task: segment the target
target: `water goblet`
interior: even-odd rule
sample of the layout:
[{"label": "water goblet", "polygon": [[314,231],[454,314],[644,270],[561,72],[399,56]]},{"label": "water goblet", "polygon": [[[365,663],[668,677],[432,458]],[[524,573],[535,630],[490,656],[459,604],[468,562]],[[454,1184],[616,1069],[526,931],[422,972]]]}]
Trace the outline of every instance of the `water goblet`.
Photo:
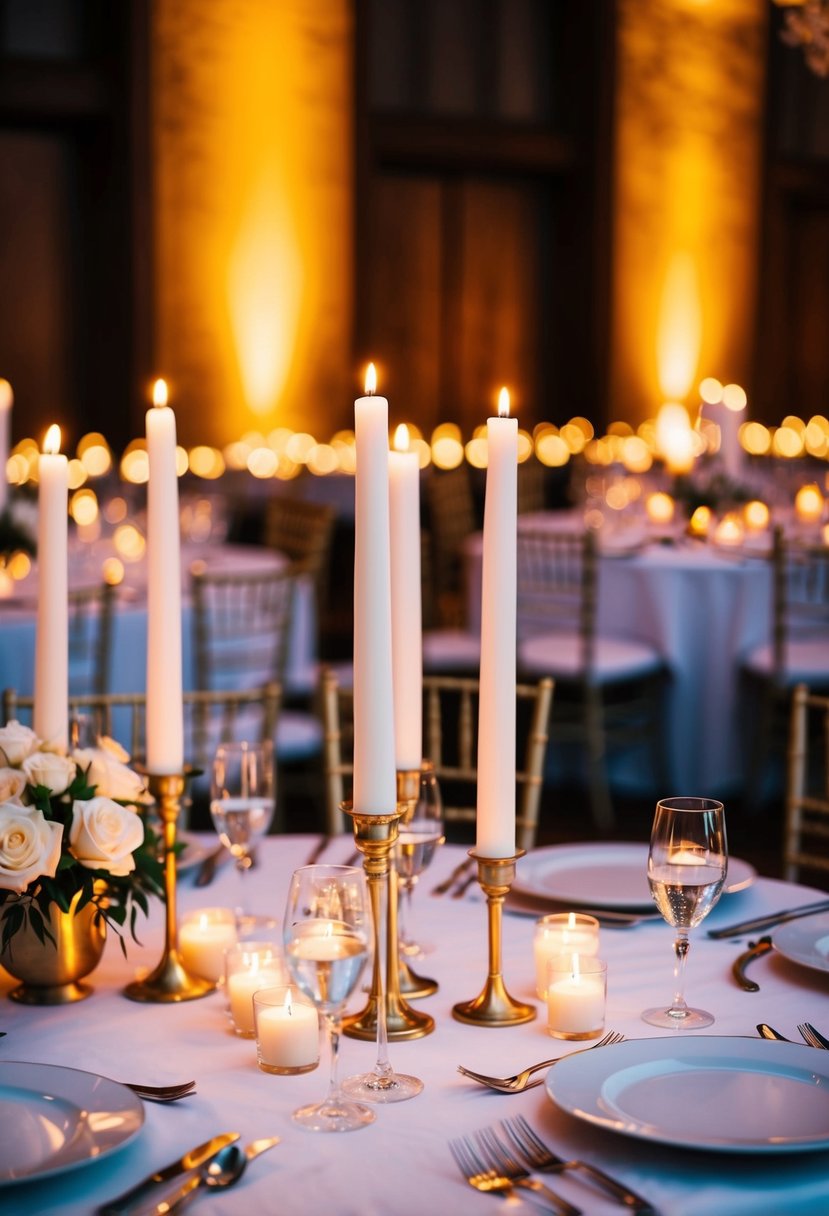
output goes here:
[{"label": "water goblet", "polygon": [[328,1093],[322,1102],[300,1108],[293,1113],[293,1119],[307,1130],[329,1132],[356,1130],[374,1121],[375,1115],[368,1106],[347,1099],[340,1090],[337,1078],[338,1051],[343,1007],[358,983],[368,955],[370,914],[364,871],[356,866],[312,865],[297,869],[292,877],[287,900],[283,930],[286,963],[296,985],[313,1001],[324,1020],[329,1040],[330,1072]]},{"label": "water goblet", "polygon": [[273,745],[269,739],[259,742],[242,741],[222,743],[217,748],[212,766],[210,808],[214,826],[222,842],[234,858],[239,879],[239,905],[237,915],[239,931],[243,933],[259,926],[274,926],[273,919],[251,914],[245,909],[244,876],[253,864],[252,851],[255,841],[266,833],[272,821],[275,809]]},{"label": "water goblet", "polygon": [[684,997],[684,973],[689,944],[689,930],[700,923],[720,898],[727,871],[727,846],[723,804],[713,799],[698,797],[676,797],[660,800],[657,804],[651,835],[648,863],[648,880],[653,898],[665,920],[676,929],[675,950],[675,993],[672,1003],[647,1009],[641,1016],[648,1024],[671,1029],[697,1029],[713,1024],[714,1016],[704,1010],[689,1008]]},{"label": "water goblet", "polygon": [[424,761],[421,767],[418,798],[409,814],[401,820],[398,837],[393,849],[392,858],[397,870],[400,901],[398,928],[401,953],[412,958],[422,958],[432,948],[417,943],[409,935],[413,895],[420,876],[431,863],[438,845],[443,842],[442,802],[440,789],[432,762]]}]

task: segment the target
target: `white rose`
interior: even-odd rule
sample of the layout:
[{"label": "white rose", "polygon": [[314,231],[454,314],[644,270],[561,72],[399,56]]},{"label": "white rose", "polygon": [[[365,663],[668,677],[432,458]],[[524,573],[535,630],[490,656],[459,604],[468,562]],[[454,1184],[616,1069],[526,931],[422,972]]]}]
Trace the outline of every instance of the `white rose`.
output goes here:
[{"label": "white rose", "polygon": [[97,795],[124,801],[141,801],[146,799],[146,791],[142,778],[107,750],[100,748],[88,748],[75,751],[72,756],[79,767],[85,770],[88,784],[95,787]]},{"label": "white rose", "polygon": [[0,756],[8,766],[20,766],[25,758],[38,748],[40,741],[35,732],[24,726],[16,720],[12,720],[0,729]]},{"label": "white rose", "polygon": [[116,760],[127,765],[130,759],[130,755],[118,741],[109,736],[102,735],[98,737],[97,744],[99,749],[105,752]]},{"label": "white rose", "polygon": [[72,783],[76,774],[76,766],[74,761],[57,753],[38,751],[27,757],[22,763],[21,768],[29,784],[33,786],[44,785],[54,796],[63,793]]},{"label": "white rose", "polygon": [[61,853],[62,825],[46,820],[40,808],[28,808],[15,804],[7,803],[0,806],[0,889],[22,893],[31,882],[45,875],[54,877]]},{"label": "white rose", "polygon": [[144,840],[144,826],[135,810],[126,808],[106,797],[99,796],[86,801],[77,800],[73,803],[72,822],[69,831],[70,850],[80,863],[91,870],[106,869],[113,875],[122,876],[134,871],[135,863],[132,854]]},{"label": "white rose", "polygon": [[0,803],[17,802],[25,789],[27,782],[25,774],[19,769],[6,767],[1,767],[0,772]]}]

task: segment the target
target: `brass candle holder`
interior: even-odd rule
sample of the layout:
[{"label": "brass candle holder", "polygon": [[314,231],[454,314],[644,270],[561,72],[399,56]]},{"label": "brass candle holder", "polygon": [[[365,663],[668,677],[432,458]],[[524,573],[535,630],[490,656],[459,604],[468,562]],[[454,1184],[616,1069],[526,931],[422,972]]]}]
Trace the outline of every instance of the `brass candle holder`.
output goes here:
[{"label": "brass candle holder", "polygon": [[[343,1033],[352,1038],[374,1042],[378,1033],[378,1010],[381,999],[385,1008],[386,1038],[396,1041],[423,1037],[434,1029],[434,1018],[411,1008],[400,994],[398,961],[396,872],[390,862],[390,854],[398,835],[399,824],[407,805],[401,802],[392,814],[363,814],[355,812],[350,802],[343,802],[339,808],[353,819],[355,845],[363,855],[373,919],[374,957],[371,988],[366,1006],[361,1012],[343,1019]],[[383,985],[380,930],[384,887],[388,893],[387,908],[386,983]]]},{"label": "brass candle holder", "polygon": [[[420,976],[410,966],[400,952],[398,940],[397,955],[398,988],[402,998],[423,998],[437,993],[439,987],[436,980]],[[420,795],[422,769],[397,770],[397,795],[399,804],[405,804],[406,809],[400,821],[404,826],[412,820]],[[394,892],[395,907],[399,909],[399,879],[396,872],[389,882],[396,888]],[[391,943],[392,926],[390,924],[389,931]],[[399,927],[395,924],[395,938]],[[392,891],[390,886],[390,902],[392,897]]]},{"label": "brass candle holder", "polygon": [[184,965],[179,955],[176,906],[176,884],[177,880],[175,847],[178,817],[188,772],[176,774],[147,774],[148,787],[157,805],[163,828],[165,900],[166,908],[164,952],[158,965],[147,975],[128,984],[124,990],[126,996],[132,1000],[151,1003],[171,1003],[199,998],[215,990],[215,983],[193,975]]},{"label": "brass candle holder", "polygon": [[503,903],[515,876],[516,861],[525,855],[525,850],[519,850],[512,856],[504,858],[488,858],[470,850],[469,855],[477,862],[479,883],[486,896],[488,915],[488,944],[489,962],[488,975],[481,993],[471,1001],[455,1004],[452,1011],[455,1019],[468,1024],[494,1027],[523,1024],[537,1017],[537,1007],[516,1001],[507,991],[502,974],[502,923]]}]

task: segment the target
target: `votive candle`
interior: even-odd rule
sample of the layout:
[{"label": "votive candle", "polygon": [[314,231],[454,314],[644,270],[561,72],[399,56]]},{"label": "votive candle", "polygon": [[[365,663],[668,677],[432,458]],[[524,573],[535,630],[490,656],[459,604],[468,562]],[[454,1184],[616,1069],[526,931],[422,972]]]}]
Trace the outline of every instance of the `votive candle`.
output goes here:
[{"label": "votive candle", "polygon": [[215,983],[221,979],[225,970],[225,951],[236,944],[237,938],[236,917],[230,908],[205,908],[190,913],[183,919],[178,932],[178,947],[185,967],[192,973]]},{"label": "votive candle", "polygon": [[547,990],[548,1030],[555,1037],[573,1040],[585,1039],[599,1036],[604,1026],[606,999],[606,962],[597,958],[575,954],[554,957],[548,964]]},{"label": "votive candle", "polygon": [[253,1000],[258,1066],[263,1071],[282,1075],[308,1072],[317,1067],[319,1060],[319,1018],[316,1008],[297,986],[275,986],[258,991]]},{"label": "votive candle", "polygon": [[547,997],[548,967],[550,959],[560,955],[595,956],[599,951],[599,921],[594,917],[585,913],[568,912],[552,914],[539,919],[536,923],[533,946],[535,963],[537,996],[543,1000]]}]

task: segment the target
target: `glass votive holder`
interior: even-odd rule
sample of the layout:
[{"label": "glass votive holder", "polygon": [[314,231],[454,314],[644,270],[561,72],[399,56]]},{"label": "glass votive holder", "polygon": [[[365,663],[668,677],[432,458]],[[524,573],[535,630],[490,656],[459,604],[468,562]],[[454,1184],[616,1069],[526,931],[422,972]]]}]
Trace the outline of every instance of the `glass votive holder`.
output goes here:
[{"label": "glass votive holder", "polygon": [[232,908],[208,907],[187,913],[180,921],[178,932],[178,949],[185,967],[192,973],[213,982],[218,982],[224,974],[225,951],[237,942],[236,916]]},{"label": "glass votive holder", "polygon": [[285,985],[261,989],[253,996],[253,1004],[258,1066],[262,1071],[281,1075],[298,1074],[311,1071],[318,1066],[320,1054],[319,1045],[319,1016],[315,1005],[297,986]]},{"label": "glass votive holder", "polygon": [[533,946],[535,961],[537,996],[543,1001],[547,997],[547,966],[552,957],[562,954],[570,955],[574,953],[586,956],[599,954],[599,922],[595,917],[585,913],[566,912],[547,915],[536,921]]},{"label": "glass votive holder", "polygon": [[225,952],[225,982],[229,1014],[236,1033],[243,1037],[253,1038],[255,1034],[253,1003],[254,994],[262,989],[289,984],[289,977],[280,948],[275,941],[242,940]]},{"label": "glass votive holder", "polygon": [[548,962],[547,985],[548,1031],[554,1037],[569,1040],[582,1040],[597,1037],[603,1032],[605,1019],[607,966],[606,962],[594,956],[584,956],[577,954],[553,956]]}]

